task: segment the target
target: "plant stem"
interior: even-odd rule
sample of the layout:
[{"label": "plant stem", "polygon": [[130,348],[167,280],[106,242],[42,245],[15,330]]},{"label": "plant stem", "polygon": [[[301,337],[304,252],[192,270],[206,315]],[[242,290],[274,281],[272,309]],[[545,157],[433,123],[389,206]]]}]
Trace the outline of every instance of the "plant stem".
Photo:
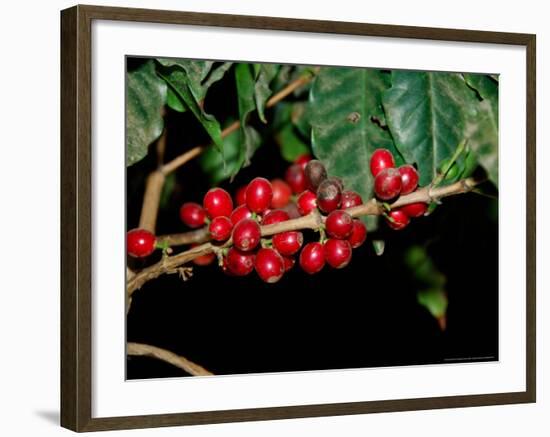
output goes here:
[{"label": "plant stem", "polygon": [[[130,297],[133,292],[142,287],[145,283],[166,273],[176,273],[180,267],[191,261],[195,258],[212,252],[217,253],[221,250],[232,245],[232,240],[230,239],[221,245],[217,245],[207,242],[175,255],[164,257],[161,261],[146,268],[127,281],[127,292]],[[427,203],[436,202],[445,197],[470,192],[479,182],[472,178],[467,178],[446,186],[437,187],[429,186],[419,189],[412,193],[402,196],[391,205],[391,209],[414,203],[421,202]],[[287,221],[261,227],[261,236],[269,236],[283,232],[307,229],[317,230],[324,224],[325,217],[315,210],[308,215]],[[376,199],[372,199],[362,205],[345,209],[353,217],[358,217],[370,215],[382,215],[386,210]]]},{"label": "plant stem", "polygon": [[180,356],[170,351],[158,347],[145,344],[128,342],[127,345],[127,355],[132,356],[146,356],[158,359],[164,361],[177,367],[194,376],[209,376],[214,374],[199,365],[182,356]]}]

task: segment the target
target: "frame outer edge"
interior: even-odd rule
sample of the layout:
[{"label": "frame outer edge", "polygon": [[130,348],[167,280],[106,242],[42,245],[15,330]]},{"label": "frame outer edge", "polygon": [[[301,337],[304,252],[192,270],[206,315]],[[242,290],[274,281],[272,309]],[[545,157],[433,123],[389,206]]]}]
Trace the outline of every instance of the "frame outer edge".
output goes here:
[{"label": "frame outer edge", "polygon": [[[306,20],[269,17],[241,16],[78,5],[61,12],[61,327],[61,425],[76,432],[107,430],[281,419],[434,409],[536,402],[536,348],[535,337],[536,259],[535,246],[536,164],[536,99],[536,35],[494,32]],[[348,403],[198,412],[122,417],[92,418],[92,253],[91,249],[92,233],[92,205],[91,106],[92,22],[95,18],[122,21],[152,22],[246,28],[364,35],[522,45],[527,47],[527,278],[527,332],[526,391],[522,392]]]},{"label": "frame outer edge", "polygon": [[526,347],[526,391],[530,402],[536,402],[536,269],[536,35],[531,35],[526,45],[526,94],[527,117],[526,124],[527,166],[526,221],[527,225],[526,246],[527,267],[526,298],[526,332],[527,336]]},{"label": "frame outer edge", "polygon": [[61,82],[60,86],[61,98],[61,112],[60,116],[61,124],[61,172],[60,176],[61,182],[61,290],[61,342],[60,346],[61,360],[61,374],[60,421],[62,426],[72,430],[76,430],[78,405],[77,392],[78,381],[77,330],[77,316],[76,312],[77,290],[76,282],[77,274],[75,262],[77,233],[76,200],[76,143],[77,121],[76,108],[77,98],[76,87],[77,79],[76,68],[77,50],[76,46],[77,26],[77,7],[61,11]]}]

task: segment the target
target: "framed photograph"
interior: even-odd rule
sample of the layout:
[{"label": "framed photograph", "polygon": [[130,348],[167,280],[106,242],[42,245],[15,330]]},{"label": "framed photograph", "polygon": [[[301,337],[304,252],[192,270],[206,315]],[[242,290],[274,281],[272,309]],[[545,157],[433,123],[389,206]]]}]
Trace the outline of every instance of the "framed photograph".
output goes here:
[{"label": "framed photograph", "polygon": [[76,432],[535,402],[535,35],[479,31],[86,6],[76,6],[61,12],[61,218],[61,425]]}]

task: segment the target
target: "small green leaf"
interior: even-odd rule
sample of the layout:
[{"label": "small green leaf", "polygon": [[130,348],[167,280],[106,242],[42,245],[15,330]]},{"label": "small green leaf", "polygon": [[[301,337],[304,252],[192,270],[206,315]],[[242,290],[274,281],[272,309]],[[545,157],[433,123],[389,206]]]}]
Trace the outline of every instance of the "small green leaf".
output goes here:
[{"label": "small green leaf", "polygon": [[383,240],[372,240],[372,245],[375,252],[377,256],[379,256],[383,255],[385,248],[385,241]]},{"label": "small green leaf", "polygon": [[448,300],[447,295],[444,290],[439,289],[427,289],[418,291],[417,295],[417,299],[418,303],[426,308],[430,312],[432,316],[438,319],[445,317],[448,305]]},{"label": "small green leaf", "polygon": [[126,165],[129,166],[143,159],[147,154],[149,145],[161,135],[164,125],[162,110],[166,99],[167,85],[155,75],[154,61],[147,61],[137,69],[127,73],[127,109],[126,132],[127,150]]},{"label": "small green leaf", "polygon": [[255,84],[251,68],[249,64],[240,63],[236,65],[235,74],[238,96],[238,105],[240,121],[241,144],[239,158],[240,166],[233,171],[232,176],[235,176],[242,166],[249,166],[250,160],[257,148],[259,142],[255,138],[256,131],[247,125],[249,114],[256,108],[255,99]]},{"label": "small green leaf", "polygon": [[185,112],[186,108],[184,103],[172,89],[172,88],[168,87],[167,90],[166,103],[168,107],[177,112]]},{"label": "small green leaf", "polygon": [[213,61],[187,60],[183,59],[161,58],[157,58],[157,60],[162,66],[170,68],[171,67],[178,67],[184,71],[185,71],[187,78],[187,84],[195,98],[198,103],[205,98],[205,90],[202,85],[202,83],[206,78],[213,64]]},{"label": "small green leaf", "polygon": [[165,80],[175,93],[185,104],[203,126],[221,152],[223,149],[223,144],[221,134],[221,128],[219,123],[214,116],[207,114],[199,104],[191,90],[189,79],[184,69],[177,68],[162,69],[158,71],[159,76]]},{"label": "small green leaf", "polygon": [[222,79],[233,63],[231,62],[225,62],[214,68],[214,62],[210,61],[176,59],[162,58],[157,58],[158,62],[165,67],[178,67],[184,70],[187,74],[189,87],[197,102],[201,102],[206,98],[207,92],[214,83]]},{"label": "small green leaf", "polygon": [[411,273],[417,292],[417,299],[418,303],[427,309],[433,317],[437,319],[442,329],[445,329],[446,313],[448,305],[448,298],[445,290],[446,278],[436,267],[426,250],[420,246],[412,246],[405,252],[404,257],[405,262]]},{"label": "small green leaf", "polygon": [[[214,145],[209,145],[199,158],[199,163],[202,169],[208,176],[212,185],[216,185],[229,178],[239,170],[242,164],[240,161],[240,154],[241,146],[240,141],[241,137],[239,131],[236,131],[224,138],[224,158]],[[260,139],[257,135],[254,139]],[[225,157],[225,166],[224,164]]]},{"label": "small green leaf", "polygon": [[256,108],[257,108],[258,115],[261,121],[265,123],[267,122],[264,111],[265,111],[265,105],[267,101],[272,94],[272,91],[269,85],[276,75],[279,69],[279,65],[273,64],[253,64],[256,65],[260,65],[258,73],[255,74],[256,80],[254,87]]}]

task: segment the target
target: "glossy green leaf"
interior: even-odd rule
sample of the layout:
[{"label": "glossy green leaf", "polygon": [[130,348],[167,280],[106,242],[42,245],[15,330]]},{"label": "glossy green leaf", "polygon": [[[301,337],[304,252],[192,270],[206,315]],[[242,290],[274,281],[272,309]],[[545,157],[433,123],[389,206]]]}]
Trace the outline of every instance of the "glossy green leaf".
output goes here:
[{"label": "glossy green leaf", "polygon": [[177,112],[185,112],[186,108],[184,103],[172,89],[172,88],[168,87],[167,90],[166,101],[166,105],[173,110]]},{"label": "glossy green leaf", "polygon": [[468,131],[469,145],[475,153],[479,162],[485,169],[491,181],[498,187],[498,120],[499,116],[498,97],[498,83],[489,76],[481,74],[464,74],[465,81],[470,87],[476,91],[482,100],[476,105],[476,114],[468,120]]},{"label": "glossy green leaf", "polygon": [[166,84],[156,76],[153,61],[148,61],[137,69],[127,73],[127,109],[126,132],[127,150],[126,163],[128,167],[144,158],[147,154],[149,145],[161,135],[164,125],[162,111],[166,98]]},{"label": "glossy green leaf", "polygon": [[[467,123],[474,114],[477,101],[475,94],[465,83],[461,75],[454,73],[402,71],[392,71],[392,87],[385,91],[382,99],[387,121],[396,146],[407,162],[417,164],[420,175],[420,186],[428,185],[434,178],[442,161],[451,157],[459,144],[468,136]],[[462,169],[463,157],[459,157],[457,163]]]},{"label": "glossy green leaf", "polygon": [[221,130],[220,125],[214,116],[206,113],[191,91],[189,79],[186,72],[180,68],[170,68],[166,69],[160,69],[158,73],[185,104],[188,109],[192,112],[205,129],[221,152],[223,149],[223,144],[221,136]]},{"label": "glossy green leaf", "polygon": [[[342,177],[347,188],[357,191],[365,199],[371,198],[373,181],[369,168],[369,163],[372,152],[381,147],[395,151],[398,164],[400,160],[389,132],[381,127],[385,122],[385,116],[381,104],[381,93],[390,86],[389,75],[373,69],[325,67],[321,69],[312,84],[308,110],[308,118],[311,125],[312,150],[315,156],[325,164],[330,175]],[[371,231],[376,225],[375,217],[368,217],[365,222]]]},{"label": "glossy green leaf", "polygon": [[259,65],[259,71],[255,75],[256,79],[254,87],[255,97],[255,102],[259,118],[262,122],[266,123],[267,121],[265,117],[265,106],[267,101],[272,94],[270,84],[278,72],[279,65],[273,64],[253,64],[255,65]]},{"label": "glossy green leaf", "polygon": [[[212,185],[216,185],[225,180],[230,178],[234,174],[238,172],[242,165],[241,158],[241,135],[239,131],[236,131],[224,138],[224,156],[212,145],[208,146],[204,152],[200,155],[199,163],[202,169],[208,176]],[[259,141],[259,135],[255,134],[251,134],[254,141]],[[224,164],[225,157],[225,166]]]},{"label": "glossy green leaf", "polygon": [[255,96],[255,83],[252,70],[249,64],[237,64],[235,70],[235,74],[238,97],[238,106],[240,122],[241,145],[239,153],[239,157],[238,161],[242,165],[235,169],[231,176],[235,176],[242,166],[246,166],[250,164],[250,160],[258,146],[258,142],[256,138],[256,131],[247,124],[250,113],[256,109]]}]

